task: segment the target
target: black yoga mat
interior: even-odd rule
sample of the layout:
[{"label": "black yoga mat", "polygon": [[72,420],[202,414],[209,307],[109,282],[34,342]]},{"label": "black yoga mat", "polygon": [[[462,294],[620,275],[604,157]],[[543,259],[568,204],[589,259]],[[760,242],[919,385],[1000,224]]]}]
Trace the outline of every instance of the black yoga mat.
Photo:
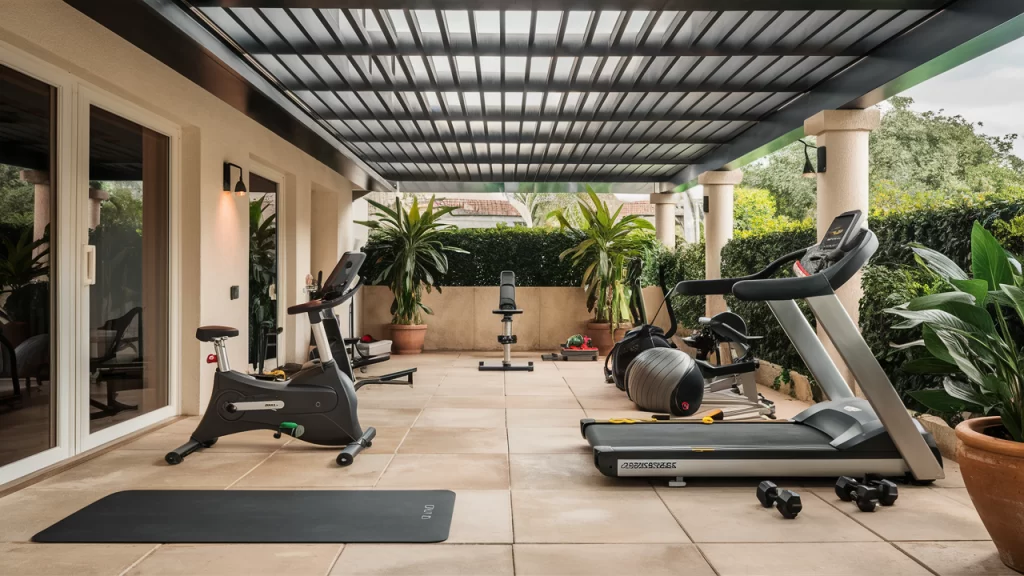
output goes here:
[{"label": "black yoga mat", "polygon": [[35,535],[32,541],[51,543],[426,543],[443,542],[448,538],[456,494],[448,490],[400,491],[335,491],[313,490],[302,491],[198,490],[136,490],[118,492],[93,503]]}]

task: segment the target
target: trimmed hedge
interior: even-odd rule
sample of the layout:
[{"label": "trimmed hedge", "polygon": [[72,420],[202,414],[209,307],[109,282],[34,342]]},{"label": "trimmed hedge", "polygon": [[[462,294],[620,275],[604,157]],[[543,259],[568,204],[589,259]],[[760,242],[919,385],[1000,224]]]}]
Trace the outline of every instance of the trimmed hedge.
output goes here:
[{"label": "trimmed hedge", "polygon": [[[871,264],[891,266],[915,265],[912,253],[906,244],[916,242],[943,253],[966,269],[970,266],[970,233],[974,221],[980,222],[988,229],[1013,233],[1006,225],[1024,213],[1024,193],[979,195],[973,198],[958,198],[937,206],[906,206],[897,211],[875,213],[870,216],[870,227],[879,237],[879,248],[872,260]],[[1007,247],[1012,250],[1019,248],[1024,235],[1015,242],[1009,241]]]},{"label": "trimmed hedge", "polygon": [[[467,250],[469,254],[449,254],[449,273],[438,279],[438,286],[496,286],[502,271],[511,270],[515,272],[517,286],[579,286],[582,281],[582,268],[574,267],[567,261],[560,261],[559,256],[562,252],[577,245],[581,240],[570,233],[554,230],[517,227],[480,229],[461,229],[444,232],[443,243]],[[378,274],[375,237],[371,235],[364,250],[368,256],[361,275],[371,284]]]},{"label": "trimmed hedge", "polygon": [[890,345],[895,342],[908,342],[921,338],[920,328],[909,330],[896,330],[892,327],[902,319],[883,311],[888,308],[900,305],[916,297],[936,292],[938,288],[926,272],[918,268],[896,268],[880,265],[870,265],[863,270],[862,287],[864,293],[859,306],[859,322],[862,335],[900,395],[905,405],[910,408],[923,411],[925,409],[908,393],[916,390],[941,386],[941,377],[929,375],[920,375],[904,372],[901,368],[906,361],[921,354],[917,351],[895,349]]},{"label": "trimmed hedge", "polygon": [[[702,279],[705,275],[705,246],[703,242],[690,244],[680,242],[679,246],[674,252],[660,246],[647,259],[642,280],[643,286],[655,286],[659,284],[658,271],[664,270],[666,286],[662,288],[669,290],[682,279]],[[699,317],[704,315],[705,308],[703,299],[699,298],[677,296],[672,299],[672,306],[678,323],[687,326],[696,326]]]}]

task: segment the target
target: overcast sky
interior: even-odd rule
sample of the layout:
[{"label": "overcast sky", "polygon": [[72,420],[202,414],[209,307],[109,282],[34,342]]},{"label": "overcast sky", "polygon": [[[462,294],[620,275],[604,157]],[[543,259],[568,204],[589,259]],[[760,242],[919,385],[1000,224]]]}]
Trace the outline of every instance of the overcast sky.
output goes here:
[{"label": "overcast sky", "polygon": [[1024,159],[1024,107],[1021,102],[1024,95],[1024,38],[1002,47],[917,86],[903,93],[915,100],[914,109],[919,111],[944,109],[947,114],[959,114],[969,121],[983,123],[982,132],[990,135],[1021,134],[1015,144],[1015,153]]}]

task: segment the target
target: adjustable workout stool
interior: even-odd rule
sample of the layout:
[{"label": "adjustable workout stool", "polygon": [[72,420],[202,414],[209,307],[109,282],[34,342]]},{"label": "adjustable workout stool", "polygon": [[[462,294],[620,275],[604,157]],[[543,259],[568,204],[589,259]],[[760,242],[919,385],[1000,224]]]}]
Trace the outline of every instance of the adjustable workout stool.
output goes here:
[{"label": "adjustable workout stool", "polygon": [[481,360],[479,364],[479,371],[533,371],[534,367],[532,360],[526,365],[511,365],[511,346],[517,342],[517,338],[512,332],[513,315],[522,314],[523,310],[517,308],[515,300],[515,277],[513,271],[502,271],[500,277],[499,300],[499,307],[492,313],[502,315],[502,321],[503,327],[502,334],[498,336],[498,342],[502,344],[504,354],[501,366],[488,366]]}]

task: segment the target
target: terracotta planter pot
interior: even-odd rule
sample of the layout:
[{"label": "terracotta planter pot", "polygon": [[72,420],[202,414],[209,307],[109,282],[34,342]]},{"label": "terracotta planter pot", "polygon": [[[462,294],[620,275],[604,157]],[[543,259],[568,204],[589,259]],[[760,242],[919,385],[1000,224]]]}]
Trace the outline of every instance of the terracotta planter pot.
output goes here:
[{"label": "terracotta planter pot", "polygon": [[419,354],[422,352],[426,333],[428,325],[398,325],[390,324],[393,354]]},{"label": "terracotta planter pot", "polygon": [[985,526],[997,547],[1002,563],[1019,572],[1024,572],[1024,504],[1024,444],[990,437],[982,432],[986,429],[1000,425],[1000,417],[987,417],[964,421],[954,429],[958,440],[956,453],[967,490]]},{"label": "terracotta planter pot", "polygon": [[614,346],[614,344],[623,338],[626,331],[631,327],[625,326],[616,329],[613,337],[611,333],[609,323],[599,323],[591,322],[587,324],[587,335],[591,337],[593,345],[599,350],[599,355],[606,356]]}]

